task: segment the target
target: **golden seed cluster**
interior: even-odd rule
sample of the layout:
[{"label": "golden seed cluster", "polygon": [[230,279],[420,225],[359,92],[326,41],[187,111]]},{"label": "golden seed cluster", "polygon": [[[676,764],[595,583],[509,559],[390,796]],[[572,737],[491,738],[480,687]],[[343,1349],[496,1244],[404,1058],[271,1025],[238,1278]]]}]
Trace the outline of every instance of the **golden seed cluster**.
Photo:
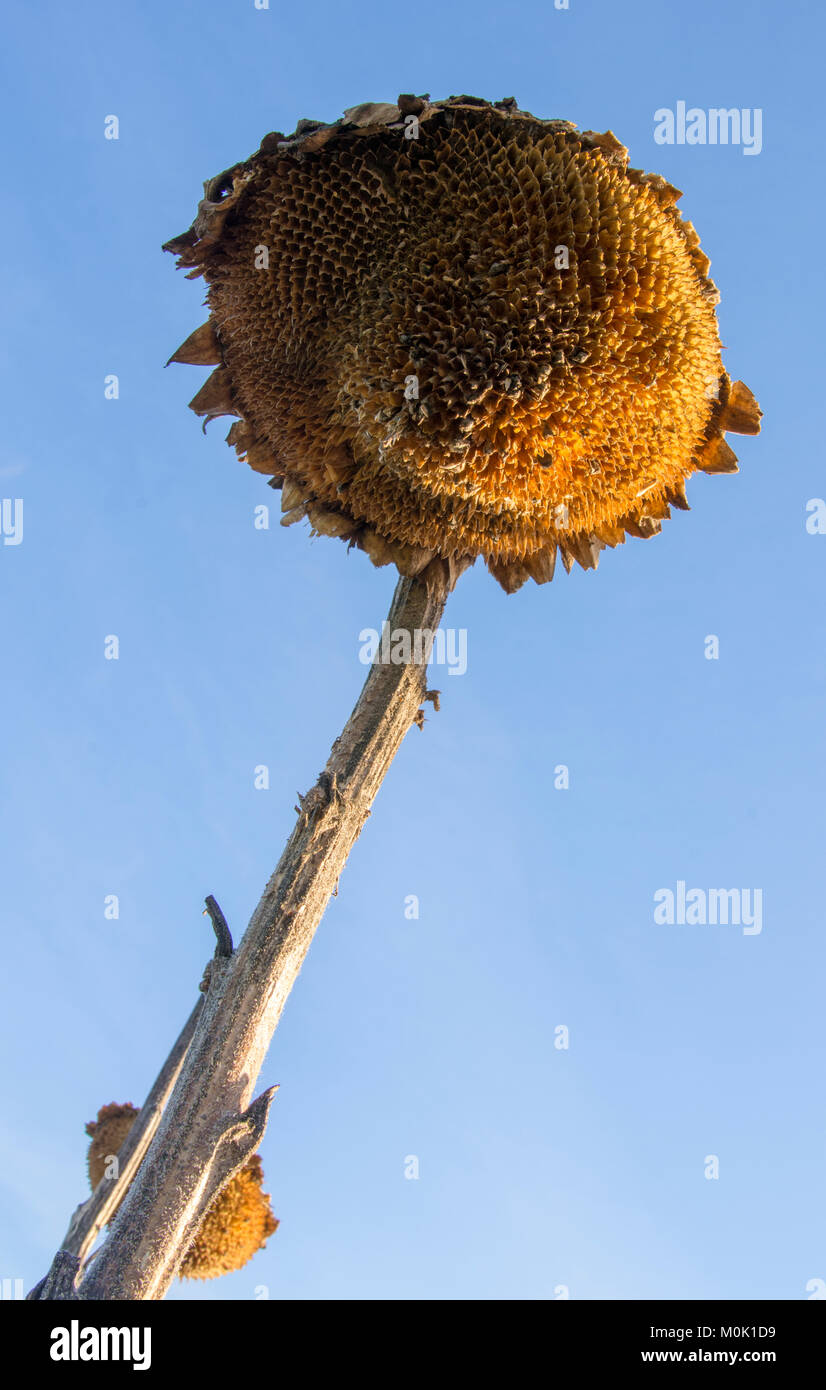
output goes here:
[{"label": "golden seed cluster", "polygon": [[180,1278],[208,1279],[240,1269],[263,1247],[268,1237],[275,1232],[279,1223],[273,1216],[268,1196],[262,1190],[263,1174],[259,1155],[253,1155],[244,1167],[235,1175],[209,1207],[179,1269]]},{"label": "golden seed cluster", "polygon": [[138,1113],[137,1109],[131,1104],[120,1105],[113,1103],[104,1106],[99,1110],[96,1121],[87,1122],[86,1132],[91,1138],[87,1158],[88,1173],[91,1189],[95,1190],[105,1173],[108,1160],[117,1155],[127,1136]]}]

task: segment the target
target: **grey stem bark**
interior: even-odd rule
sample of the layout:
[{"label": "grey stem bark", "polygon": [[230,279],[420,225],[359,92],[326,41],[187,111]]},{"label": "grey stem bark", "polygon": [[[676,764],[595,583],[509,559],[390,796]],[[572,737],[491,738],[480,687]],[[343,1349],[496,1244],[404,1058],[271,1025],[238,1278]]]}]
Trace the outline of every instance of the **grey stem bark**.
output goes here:
[{"label": "grey stem bark", "polygon": [[182,1066],[203,1005],[203,999],[198,999],[118,1153],[117,1176],[102,1178],[91,1198],[75,1211],[60,1249],[77,1255],[82,1264],[100,1232],[108,1222],[134,1177],[154,1135]]},{"label": "grey stem bark", "polygon": [[74,1280],[99,1234],[112,1217],[134,1177],[148,1149],[180,1071],[204,1002],[200,997],[174,1044],[119,1151],[116,1174],[103,1176],[92,1195],[75,1209],[57,1255],[47,1275],[27,1295],[27,1300],[43,1300],[74,1296]]},{"label": "grey stem bark", "polygon": [[422,700],[439,696],[425,688],[428,647],[417,662],[413,633],[437,630],[449,590],[448,566],[435,560],[422,578],[399,580],[387,621],[391,632],[408,631],[414,658],[408,662],[382,662],[380,649],[355,707],[316,784],[301,800],[298,820],[237,950],[211,960],[208,988],[183,1064],[154,1137],[101,1248],[65,1292],[67,1256],[57,1257],[53,1297],[101,1300],[157,1300],[163,1297],[211,1201],[256,1150],[264,1134],[273,1087],[251,1102],[253,1088],[285,1003],[349,853],[364,824],[382,781],[411,723],[422,723]]}]

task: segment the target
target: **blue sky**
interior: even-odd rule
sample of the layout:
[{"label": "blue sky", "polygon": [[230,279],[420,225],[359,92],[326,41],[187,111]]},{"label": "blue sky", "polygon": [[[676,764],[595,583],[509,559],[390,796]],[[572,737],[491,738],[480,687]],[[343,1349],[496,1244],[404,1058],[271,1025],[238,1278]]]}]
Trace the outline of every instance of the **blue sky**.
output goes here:
[{"label": "blue sky", "polygon": [[[675,513],[659,538],[604,553],[599,567],[506,597],[479,564],[450,597],[446,625],[468,630],[467,674],[439,673],[443,710],[407,737],[317,935],[258,1082],[280,1084],[261,1154],[280,1229],[249,1267],[219,1282],[175,1286],[170,1298],[555,1298],[806,1298],[808,1281],[826,1278],[823,978],[824,536],[806,532],[806,503],[826,493],[822,441],[822,11],[817,4],[615,2],[471,3],[253,8],[253,0],[29,5],[11,0],[3,45],[5,380],[0,496],[24,499],[23,543],[1,546],[3,743],[0,1184],[0,1274],[33,1284],[44,1272],[85,1185],[85,1124],[105,1101],[141,1101],[190,1008],[212,943],[201,905],[213,892],[239,937],[293,824],[295,792],[311,785],[362,684],[358,632],[383,620],[394,580],[339,544],[277,525],[277,497],[185,408],[204,373],[162,363],[202,318],[203,282],[188,283],[159,246],[190,224],[203,181],[254,150],[264,133],[402,92],[473,93],[619,135],[634,163],[674,181],[713,261],[727,368],[753,388],[766,414],[760,438],[735,441],[742,472],[689,483],[690,514]],[[654,923],[654,893],[677,885],[763,889],[763,931]],[[678,103],[763,110],[763,148],[656,145],[654,111]],[[259,503],[275,503],[269,531],[252,526]],[[120,399],[104,400],[106,374],[119,374]],[[106,115],[119,116],[120,140],[103,139]],[[106,635],[119,636],[120,660],[104,660]],[[119,895],[119,920],[104,919],[105,895]],[[258,764],[270,767],[270,790],[253,787]],[[556,765],[570,768],[569,790],[554,789]],[[406,1156],[419,1157],[419,1180],[404,1178]],[[704,657],[707,635],[719,636],[719,660]],[[420,898],[419,920],[404,917],[408,894]]]}]

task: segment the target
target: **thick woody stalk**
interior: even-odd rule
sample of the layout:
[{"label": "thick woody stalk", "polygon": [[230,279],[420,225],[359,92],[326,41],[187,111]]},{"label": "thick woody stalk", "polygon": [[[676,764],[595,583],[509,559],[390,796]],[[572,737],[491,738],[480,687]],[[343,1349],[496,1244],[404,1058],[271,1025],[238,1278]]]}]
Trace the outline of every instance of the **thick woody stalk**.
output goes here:
[{"label": "thick woody stalk", "polygon": [[191,1042],[204,1001],[200,997],[174,1044],[118,1153],[117,1172],[104,1174],[92,1195],[75,1209],[50,1272],[27,1295],[28,1300],[46,1300],[76,1297],[74,1281],[98,1236],[113,1216],[141,1163],[157,1128]]},{"label": "thick woody stalk", "polygon": [[199,998],[118,1153],[117,1176],[103,1176],[92,1196],[75,1211],[60,1249],[77,1255],[82,1265],[100,1232],[104,1229],[132,1181],[147,1151],[179,1074],[196,1027],[204,1000]]},{"label": "thick woody stalk", "polygon": [[299,819],[237,950],[229,957],[216,956],[211,962],[209,985],[191,1043],[157,1132],[111,1227],[105,1245],[86,1266],[71,1293],[64,1280],[39,1296],[104,1300],[156,1300],[163,1297],[211,1201],[261,1143],[274,1087],[251,1103],[254,1085],[285,1003],[338,878],[396,752],[426,698],[426,659],[416,662],[413,633],[437,630],[447,596],[446,566],[436,561],[423,578],[399,580],[388,619],[391,632],[409,631],[414,660],[383,663],[379,652],[355,707],[317,783],[301,801]]}]

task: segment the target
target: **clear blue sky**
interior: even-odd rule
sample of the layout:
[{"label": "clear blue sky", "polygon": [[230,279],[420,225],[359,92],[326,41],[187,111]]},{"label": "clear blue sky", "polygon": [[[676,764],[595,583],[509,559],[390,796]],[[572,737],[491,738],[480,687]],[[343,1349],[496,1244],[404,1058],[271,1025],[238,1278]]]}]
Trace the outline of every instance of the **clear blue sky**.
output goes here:
[{"label": "clear blue sky", "polygon": [[[261,1155],[281,1230],[244,1272],[203,1286],[178,1285],[170,1296],[249,1300],[265,1284],[272,1298],[549,1298],[563,1284],[574,1298],[805,1298],[807,1281],[826,1278],[824,1177],[824,536],[806,533],[806,502],[823,495],[822,10],[818,4],[572,0],[567,12],[542,3],[317,4],[255,10],[253,0],[10,4],[3,45],[3,426],[0,495],[24,500],[23,543],[1,547],[3,733],[0,1274],[35,1283],[86,1188],[84,1123],[109,1100],[140,1102],[192,1004],[211,943],[202,898],[214,892],[238,937],[294,823],[295,792],[312,784],[364,678],[357,634],[383,620],[394,578],[336,542],[277,525],[278,498],[185,408],[204,373],[162,364],[202,318],[203,281],[188,283],[159,246],[190,224],[203,180],[250,153],[266,132],[404,91],[512,96],[534,113],[617,133],[639,165],[676,182],[713,264],[727,367],[755,390],[766,414],[760,439],[737,441],[741,474],[690,482],[691,514],[676,513],[659,538],[605,553],[599,568],[506,598],[480,565],[460,580],[445,621],[468,632],[468,673],[440,679],[443,711],[407,738],[315,940],[259,1081],[281,1083]],[[763,110],[763,149],[655,144],[654,111],[678,103]],[[763,889],[763,931],[654,923],[654,892],[687,886]],[[253,529],[253,508],[274,502],[272,529]],[[105,374],[119,374],[120,400],[104,400]],[[104,920],[105,895],[120,895],[120,919]],[[120,637],[120,660],[103,660],[106,635]],[[253,788],[257,764],[270,766],[270,791]],[[553,768],[570,767],[570,789],[554,790]],[[120,117],[120,140],[102,138],[108,114]],[[707,635],[719,636],[719,661],[704,658]],[[403,1177],[409,1154],[420,1158],[419,1181]],[[403,915],[408,894],[420,898],[419,920]],[[570,1029],[569,1050],[554,1048],[557,1025]],[[704,1177],[706,1156],[719,1156],[719,1179]]]}]

